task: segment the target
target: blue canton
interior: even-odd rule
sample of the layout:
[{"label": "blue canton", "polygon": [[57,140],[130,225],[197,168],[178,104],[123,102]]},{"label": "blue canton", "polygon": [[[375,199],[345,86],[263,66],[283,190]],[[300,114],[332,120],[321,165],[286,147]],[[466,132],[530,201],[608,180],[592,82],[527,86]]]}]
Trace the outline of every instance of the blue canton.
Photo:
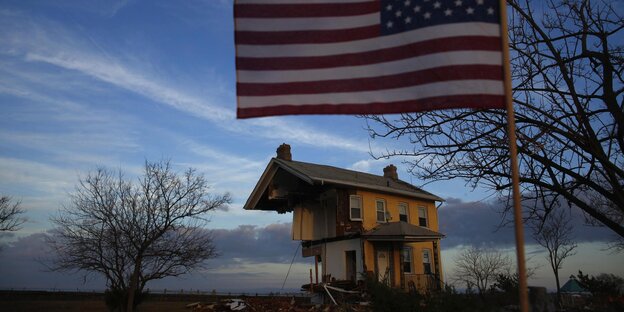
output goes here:
[{"label": "blue canton", "polygon": [[474,22],[499,23],[499,0],[380,0],[381,26],[381,31],[382,35],[389,35],[424,27],[451,23]]}]

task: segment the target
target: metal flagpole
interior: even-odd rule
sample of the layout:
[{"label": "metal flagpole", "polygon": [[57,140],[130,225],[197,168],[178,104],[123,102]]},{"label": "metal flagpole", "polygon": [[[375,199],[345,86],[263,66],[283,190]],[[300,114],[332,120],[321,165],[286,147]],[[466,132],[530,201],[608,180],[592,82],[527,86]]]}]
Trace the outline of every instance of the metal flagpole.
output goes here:
[{"label": "metal flagpole", "polygon": [[500,0],[501,36],[502,45],[505,91],[507,118],[507,127],[512,176],[513,205],[514,213],[514,218],[515,236],[517,260],[519,285],[519,300],[521,312],[528,312],[528,290],[526,269],[524,245],[524,234],[519,183],[519,167],[517,155],[515,120],[512,95],[509,48],[507,29],[506,0]]}]

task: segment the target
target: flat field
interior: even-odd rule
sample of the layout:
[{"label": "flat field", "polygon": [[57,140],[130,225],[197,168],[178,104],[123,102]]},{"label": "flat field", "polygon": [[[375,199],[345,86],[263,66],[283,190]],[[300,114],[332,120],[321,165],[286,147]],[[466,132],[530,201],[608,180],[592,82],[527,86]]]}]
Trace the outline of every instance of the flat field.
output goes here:
[{"label": "flat field", "polygon": [[[57,312],[64,311],[75,312],[80,311],[107,312],[103,293],[76,292],[19,291],[0,291],[0,312],[25,312],[44,311]],[[204,304],[234,297],[236,296],[196,294],[150,294],[138,307],[138,312],[193,311],[185,306],[189,304],[199,302]],[[283,307],[288,310],[292,297],[249,296],[244,298],[261,310],[266,311],[278,310]],[[309,298],[296,297],[297,305],[304,305],[309,309]]]}]

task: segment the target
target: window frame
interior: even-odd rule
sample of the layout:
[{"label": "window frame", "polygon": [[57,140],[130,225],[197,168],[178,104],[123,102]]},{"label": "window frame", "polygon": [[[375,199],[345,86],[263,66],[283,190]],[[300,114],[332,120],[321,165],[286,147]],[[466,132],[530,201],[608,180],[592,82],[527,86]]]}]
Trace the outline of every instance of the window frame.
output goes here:
[{"label": "window frame", "polygon": [[[385,199],[377,199],[375,200],[376,218],[376,222],[379,223],[384,223],[388,222],[387,213],[387,208]],[[379,219],[379,215],[380,211],[378,209],[378,203],[382,203],[383,205],[383,221],[380,221]]]},{"label": "window frame", "polygon": [[[363,212],[362,205],[363,207],[362,198],[360,195],[350,195],[349,198],[349,216],[350,220],[355,221],[363,221]],[[354,218],[353,215],[352,210],[355,209],[352,205],[352,199],[357,199],[359,202],[359,207],[356,209],[359,209],[360,217],[358,218]]]},{"label": "window frame", "polygon": [[[402,215],[405,215],[405,222],[409,223],[410,222],[409,209],[409,204],[405,202],[399,202],[398,205],[399,221],[402,221],[401,218]],[[402,214],[401,212],[401,208],[404,207],[405,209],[405,214]]]},{"label": "window frame", "polygon": [[[427,207],[423,206],[419,206],[418,209],[418,224],[419,226],[429,228],[428,215]],[[423,211],[424,213],[424,218],[421,218],[420,212]],[[421,219],[424,219],[424,225],[421,224]]]},{"label": "window frame", "polygon": [[[404,246],[401,252],[402,252],[402,262],[401,264],[403,269],[403,273],[406,274],[414,274],[414,263],[413,258],[414,260],[413,253],[413,247],[409,246]],[[405,268],[406,263],[409,263],[409,271],[406,271]]]},{"label": "window frame", "polygon": [[[423,275],[424,274],[433,274],[432,261],[431,256],[432,258],[432,254],[431,249],[427,248],[423,248],[422,251]],[[425,257],[425,254],[429,255],[427,256],[429,257]],[[426,259],[429,261],[425,262],[425,260]],[[427,269],[428,266],[428,271]]]}]

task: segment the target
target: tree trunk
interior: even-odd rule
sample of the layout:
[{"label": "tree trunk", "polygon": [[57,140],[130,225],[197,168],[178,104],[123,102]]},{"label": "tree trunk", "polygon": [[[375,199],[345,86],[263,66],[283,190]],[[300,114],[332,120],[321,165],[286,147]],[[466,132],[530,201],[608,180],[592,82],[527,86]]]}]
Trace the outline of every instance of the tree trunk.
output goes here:
[{"label": "tree trunk", "polygon": [[134,307],[134,299],[136,291],[138,287],[138,281],[140,270],[141,265],[141,261],[142,260],[138,259],[131,277],[130,284],[128,288],[127,304],[126,309],[127,312],[132,312]]},{"label": "tree trunk", "polygon": [[557,308],[561,308],[561,304],[562,302],[561,298],[560,285],[558,273],[558,270],[556,269],[555,268],[554,273],[556,281],[557,296],[557,300],[556,305],[557,303]]}]

